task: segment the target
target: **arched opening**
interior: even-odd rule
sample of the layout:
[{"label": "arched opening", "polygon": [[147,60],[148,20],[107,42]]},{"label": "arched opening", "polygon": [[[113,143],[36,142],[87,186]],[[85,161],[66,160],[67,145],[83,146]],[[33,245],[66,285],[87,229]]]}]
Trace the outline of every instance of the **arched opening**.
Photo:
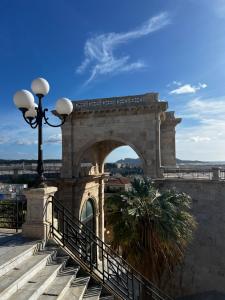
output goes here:
[{"label": "arched opening", "polygon": [[133,165],[138,165],[145,166],[144,154],[140,152],[136,146],[120,139],[112,140],[106,140],[100,141],[93,143],[91,143],[81,150],[79,155],[76,158],[75,168],[74,173],[75,172],[74,176],[83,177],[89,175],[96,175],[104,173],[105,162],[107,162],[107,157],[112,157],[115,153],[123,151],[123,156],[119,156],[123,159],[127,158],[128,159],[138,159]]},{"label": "arched opening", "polygon": [[138,155],[131,147],[127,146],[121,146],[116,148],[109,153],[105,159],[104,164],[104,170],[106,175],[104,185],[104,199],[105,203],[104,208],[104,216],[105,214],[104,223],[104,237],[106,243],[111,244],[113,240],[113,233],[112,228],[109,221],[112,210],[113,203],[112,202],[113,197],[119,194],[128,192],[132,190],[132,183],[134,179],[143,176],[143,161]]},{"label": "arched opening", "polygon": [[141,175],[143,174],[143,161],[133,149],[129,146],[121,146],[116,148],[109,153],[105,159],[104,164],[104,171],[109,174],[107,175],[113,176],[117,174],[122,176]]},{"label": "arched opening", "polygon": [[[95,207],[99,214],[95,217],[96,227],[96,234],[104,239],[105,234],[104,227],[104,202],[107,195],[105,194],[111,190],[115,191],[129,190],[131,186],[131,182],[135,176],[139,176],[143,174],[143,170],[142,166],[146,166],[146,162],[144,159],[144,153],[139,148],[134,145],[129,145],[127,142],[120,139],[111,139],[96,141],[93,143],[89,143],[81,149],[79,153],[74,159],[73,176],[78,178],[80,181],[80,188],[77,197],[82,197],[82,194],[90,195],[89,198],[96,199]],[[86,222],[91,227],[95,226],[92,216],[87,215],[86,210],[91,209],[91,206],[87,208],[88,202],[83,208],[81,205],[82,216],[82,220]],[[117,163],[121,158],[123,163]],[[116,159],[112,158],[116,155]],[[113,165],[113,169],[109,167]],[[95,210],[93,214],[97,214]]]},{"label": "arched opening", "polygon": [[[94,204],[93,200],[90,197],[83,205],[82,209],[81,210],[80,219],[84,226],[82,226],[81,230],[83,234],[83,236],[89,236],[90,238],[90,231],[94,233],[95,235],[96,231],[96,224],[95,220],[96,218]],[[94,241],[95,237],[93,236],[88,243],[87,242],[85,249],[84,247],[83,249],[81,244],[81,249],[83,257],[88,261],[94,263],[96,262],[97,258],[97,251],[96,244]]]},{"label": "arched opening", "polygon": [[90,197],[84,204],[82,208],[80,218],[81,222],[93,232],[95,232],[95,212],[93,200]]}]

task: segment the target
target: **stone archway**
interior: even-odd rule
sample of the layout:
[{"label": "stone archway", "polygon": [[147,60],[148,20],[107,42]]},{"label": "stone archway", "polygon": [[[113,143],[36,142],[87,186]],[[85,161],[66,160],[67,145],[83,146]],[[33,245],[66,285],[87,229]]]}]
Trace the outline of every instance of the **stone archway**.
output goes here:
[{"label": "stone archway", "polygon": [[144,174],[153,178],[160,178],[160,169],[161,165],[176,165],[175,144],[175,127],[181,120],[174,117],[174,112],[165,112],[168,106],[167,102],[159,101],[157,93],[149,93],[149,94],[130,96],[99,99],[76,101],[73,102],[74,108],[73,112],[62,127],[62,161],[60,197],[66,206],[78,217],[82,202],[89,197],[93,197],[96,199],[97,235],[103,239],[104,209],[104,174],[103,169],[105,157],[114,149],[123,145],[129,145],[138,155],[142,159],[143,163]]},{"label": "stone archway", "polygon": [[94,168],[86,171],[91,173],[86,175],[98,175],[104,173],[104,162],[106,158],[112,151],[121,146],[130,146],[137,154],[141,160],[144,167],[146,165],[146,161],[142,152],[138,150],[138,145],[136,146],[125,141],[117,137],[113,139],[92,141],[83,148],[81,150],[75,161],[75,166],[74,173],[75,177],[81,177],[84,172],[82,174],[82,165],[87,168],[92,166]]}]

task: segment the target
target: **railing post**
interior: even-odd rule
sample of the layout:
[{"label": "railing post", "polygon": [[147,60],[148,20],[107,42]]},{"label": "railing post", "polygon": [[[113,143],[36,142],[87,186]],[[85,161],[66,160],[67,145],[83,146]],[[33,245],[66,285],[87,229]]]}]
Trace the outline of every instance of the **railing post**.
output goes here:
[{"label": "railing post", "polygon": [[102,253],[101,254],[102,268],[103,284],[105,281],[105,267],[104,263],[105,265],[104,254],[104,246],[102,241],[101,244],[101,251]]},{"label": "railing post", "polygon": [[63,209],[62,214],[63,214],[62,219],[62,231],[63,235],[62,238],[63,246],[65,246],[65,210],[63,205]]},{"label": "railing post", "polygon": [[16,232],[18,232],[19,224],[18,225],[19,221],[19,215],[18,217],[19,213],[18,200],[16,200]]},{"label": "railing post", "polygon": [[52,220],[51,225],[51,229],[50,227],[52,237],[54,237],[54,227],[55,229],[54,224],[55,226],[54,221],[54,197],[51,197],[52,203],[51,201],[52,205],[51,206],[52,212],[51,216]]}]

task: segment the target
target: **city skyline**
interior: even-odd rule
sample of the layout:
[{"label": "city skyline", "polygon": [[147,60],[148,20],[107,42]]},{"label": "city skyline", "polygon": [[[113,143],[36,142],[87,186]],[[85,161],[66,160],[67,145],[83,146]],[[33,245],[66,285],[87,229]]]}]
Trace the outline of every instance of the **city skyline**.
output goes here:
[{"label": "city skyline", "polygon": [[[224,114],[225,110],[225,87],[224,82],[225,66],[225,0],[199,0],[198,2],[191,0],[148,1],[144,0],[141,6],[139,1],[98,1],[98,5],[90,1],[83,2],[79,1],[42,1],[37,2],[25,0],[8,2],[4,0],[0,4],[0,38],[1,42],[0,57],[1,68],[0,79],[0,95],[2,106],[0,112],[1,119],[0,130],[0,158],[6,159],[37,158],[37,132],[30,129],[25,123],[20,114],[13,104],[13,94],[19,89],[30,89],[30,84],[33,79],[40,76],[46,78],[50,84],[50,93],[43,102],[46,107],[54,109],[53,105],[58,98],[67,96],[70,100],[141,94],[148,92],[159,92],[161,100],[169,101],[169,110],[174,110],[177,117],[183,118],[182,123],[177,126],[177,157],[181,159],[216,161],[225,160],[225,138],[224,134],[225,126]],[[60,130],[46,127],[44,131],[44,158],[61,158]],[[138,157],[128,146],[116,150],[107,160],[112,161],[127,157]]]}]

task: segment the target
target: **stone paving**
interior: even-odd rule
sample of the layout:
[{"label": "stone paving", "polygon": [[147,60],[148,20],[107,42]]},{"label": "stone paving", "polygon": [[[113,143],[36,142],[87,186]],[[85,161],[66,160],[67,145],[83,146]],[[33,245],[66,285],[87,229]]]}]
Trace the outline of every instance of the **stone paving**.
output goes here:
[{"label": "stone paving", "polygon": [[14,244],[18,242],[19,242],[20,244],[23,239],[21,235],[21,230],[17,232],[13,229],[6,229],[0,228],[0,256],[1,254],[2,247],[6,246],[6,245],[14,243]]},{"label": "stone paving", "polygon": [[11,243],[15,243],[17,241],[21,240],[21,234],[20,232],[16,233],[16,230],[12,229],[5,229],[1,228],[0,231],[0,254],[1,256],[2,248],[5,246]]},{"label": "stone paving", "polygon": [[15,230],[7,229],[0,229],[0,266],[1,266],[12,259],[14,257],[25,251],[30,248],[38,242],[36,241],[32,241],[27,239],[22,236],[21,231],[17,232],[17,234]]},{"label": "stone paving", "polygon": [[[6,236],[15,235],[17,233],[16,230],[17,229],[12,229],[0,228],[0,239],[2,236]],[[21,233],[22,230],[20,229],[19,228],[18,233]]]}]

